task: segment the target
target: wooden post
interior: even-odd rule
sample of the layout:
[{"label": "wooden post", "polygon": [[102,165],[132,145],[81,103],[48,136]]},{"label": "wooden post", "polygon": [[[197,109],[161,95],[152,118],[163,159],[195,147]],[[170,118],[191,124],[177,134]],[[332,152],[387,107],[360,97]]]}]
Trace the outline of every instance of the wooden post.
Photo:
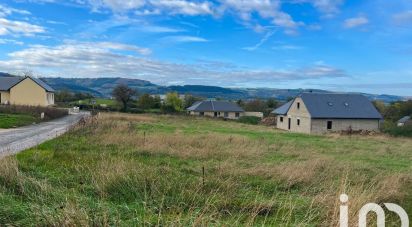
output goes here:
[{"label": "wooden post", "polygon": [[202,182],[204,188],[205,185],[205,168],[203,165],[202,170]]},{"label": "wooden post", "polygon": [[144,145],[145,147],[146,139],[146,131],[144,131]]}]

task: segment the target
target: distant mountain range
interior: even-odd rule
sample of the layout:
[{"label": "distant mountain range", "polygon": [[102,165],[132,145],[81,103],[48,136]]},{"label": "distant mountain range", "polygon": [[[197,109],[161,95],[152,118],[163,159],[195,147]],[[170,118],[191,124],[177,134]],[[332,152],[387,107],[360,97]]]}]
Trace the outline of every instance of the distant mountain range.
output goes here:
[{"label": "distant mountain range", "polygon": [[[192,85],[176,86],[165,86],[157,85],[145,80],[122,78],[41,78],[48,84],[58,91],[67,90],[74,92],[80,92],[89,93],[97,97],[110,97],[113,88],[120,84],[127,84],[128,86],[137,90],[141,93],[158,94],[164,94],[170,92],[177,92],[180,94],[190,94],[207,98],[219,98],[231,100],[260,98],[264,99],[271,98],[275,98],[279,100],[287,100],[288,98],[297,96],[300,92],[306,92],[310,91],[324,93],[330,93],[331,91],[312,89],[286,89],[264,88],[228,88],[213,86]],[[400,100],[405,100],[406,97],[391,95],[379,95],[362,93],[372,100],[381,100],[387,103]],[[9,74],[0,72],[0,76],[13,76]]]}]

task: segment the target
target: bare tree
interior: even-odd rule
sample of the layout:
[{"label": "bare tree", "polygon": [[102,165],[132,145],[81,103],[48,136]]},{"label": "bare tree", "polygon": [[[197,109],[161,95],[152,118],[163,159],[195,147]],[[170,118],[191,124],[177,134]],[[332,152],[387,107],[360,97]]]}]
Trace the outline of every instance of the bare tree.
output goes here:
[{"label": "bare tree", "polygon": [[126,111],[130,102],[134,99],[132,98],[137,95],[137,91],[131,88],[126,85],[122,84],[116,86],[112,92],[112,95],[117,101],[121,103],[123,108],[121,109],[124,111]]}]

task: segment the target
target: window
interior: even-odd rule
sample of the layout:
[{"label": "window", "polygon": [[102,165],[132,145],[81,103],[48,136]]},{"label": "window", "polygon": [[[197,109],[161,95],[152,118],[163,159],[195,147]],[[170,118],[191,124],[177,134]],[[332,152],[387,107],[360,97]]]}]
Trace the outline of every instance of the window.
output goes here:
[{"label": "window", "polygon": [[225,112],[224,115],[225,118],[228,118],[229,117],[229,113],[227,112]]},{"label": "window", "polygon": [[333,126],[332,121],[327,121],[327,129],[330,130],[332,129],[332,124]]},{"label": "window", "polygon": [[297,125],[300,126],[300,119],[297,119]]},{"label": "window", "polygon": [[199,114],[200,116],[204,116],[204,112],[200,112]]},{"label": "window", "polygon": [[297,102],[297,109],[300,109],[300,102]]},{"label": "window", "polygon": [[235,113],[235,117],[238,118],[240,117],[240,113],[236,112],[238,113]]},{"label": "window", "polygon": [[218,112],[218,116],[222,115],[221,114],[221,112]]},{"label": "window", "polygon": [[217,117],[218,115],[218,113],[216,112],[214,112],[214,117]]},{"label": "window", "polygon": [[283,117],[280,117],[280,122],[283,122]]}]

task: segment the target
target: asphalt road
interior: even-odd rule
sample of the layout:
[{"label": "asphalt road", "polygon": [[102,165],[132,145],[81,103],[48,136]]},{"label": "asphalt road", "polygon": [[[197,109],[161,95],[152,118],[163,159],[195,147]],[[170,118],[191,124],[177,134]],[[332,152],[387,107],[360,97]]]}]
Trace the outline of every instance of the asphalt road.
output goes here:
[{"label": "asphalt road", "polygon": [[34,125],[32,125],[14,129],[0,130],[0,157],[11,155],[38,145],[46,141],[57,137],[65,133],[69,128],[75,124],[82,118],[88,115],[88,113],[81,113],[79,114],[71,115],[55,120]]}]

